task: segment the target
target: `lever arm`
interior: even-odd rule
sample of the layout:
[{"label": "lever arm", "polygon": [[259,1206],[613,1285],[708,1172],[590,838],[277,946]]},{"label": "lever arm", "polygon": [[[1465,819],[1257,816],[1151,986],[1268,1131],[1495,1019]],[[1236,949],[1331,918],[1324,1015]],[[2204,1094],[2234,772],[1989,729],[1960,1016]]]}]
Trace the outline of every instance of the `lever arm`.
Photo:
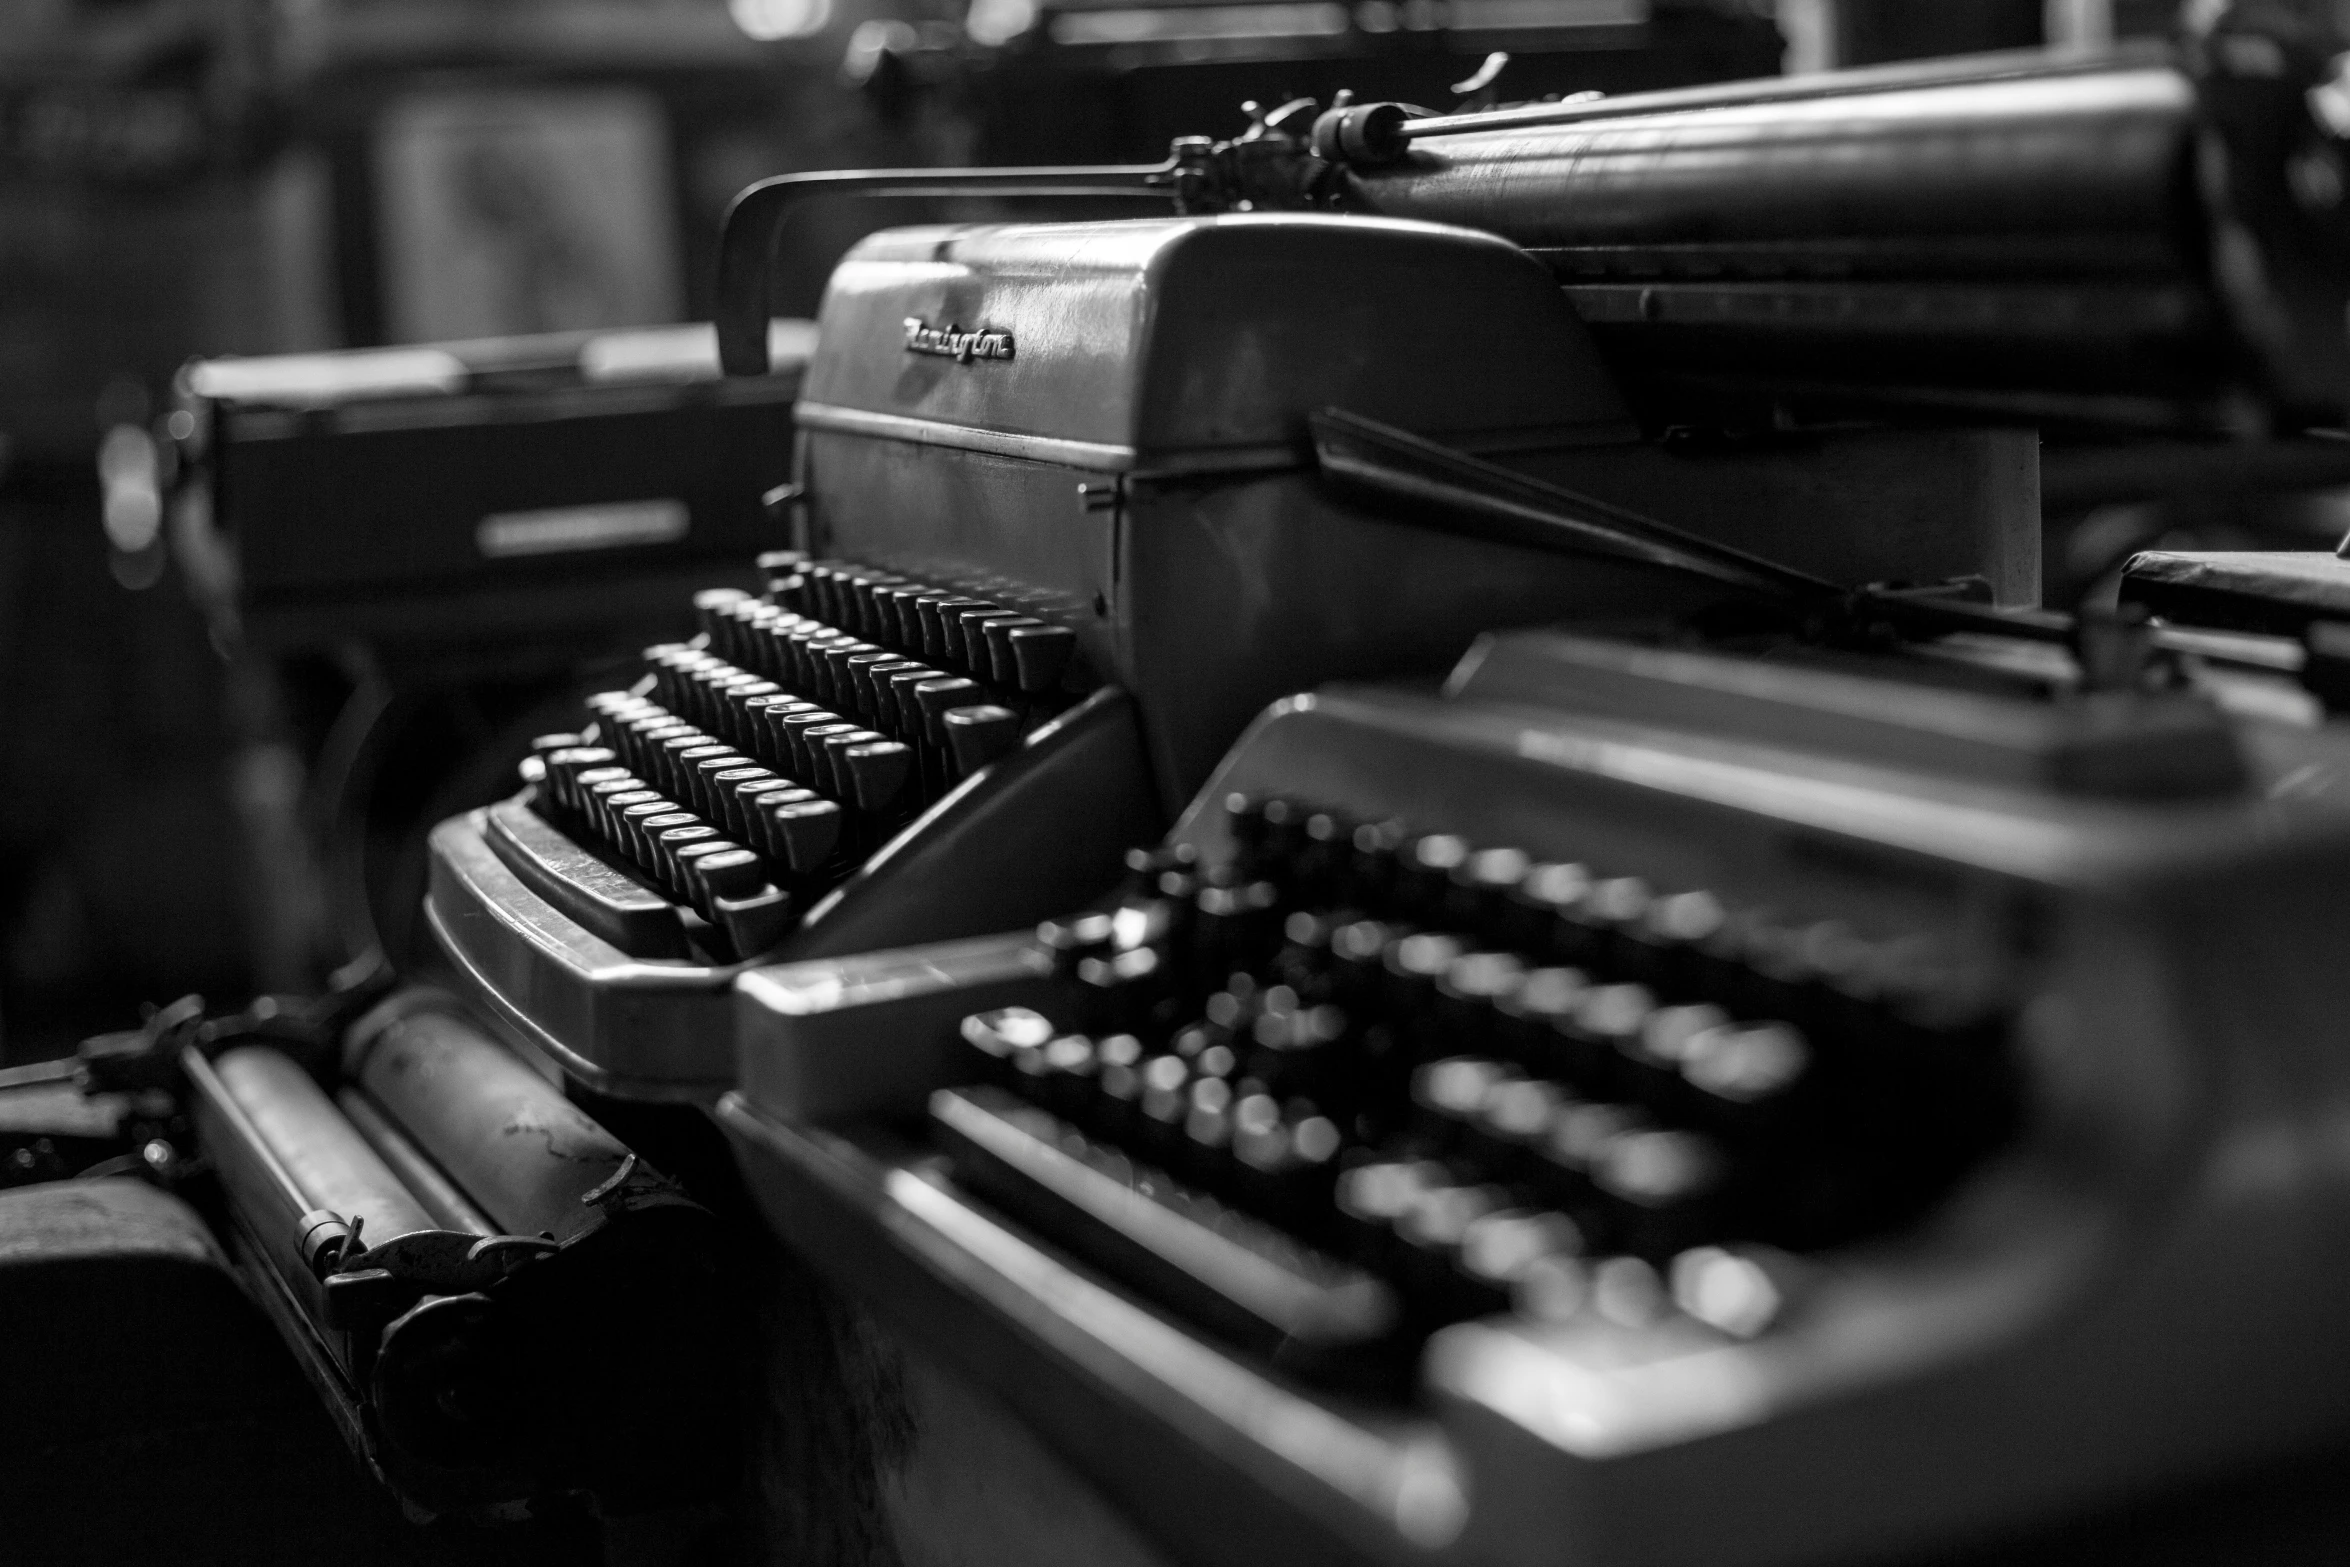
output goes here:
[{"label": "lever arm", "polygon": [[738,195],[723,220],[717,286],[716,321],[722,369],[729,376],[756,376],[769,371],[768,330],[773,265],[788,219],[806,202],[825,197],[908,198],[931,197],[1110,197],[1176,199],[1179,158],[1152,165],[827,171],[781,175],[751,185]]}]

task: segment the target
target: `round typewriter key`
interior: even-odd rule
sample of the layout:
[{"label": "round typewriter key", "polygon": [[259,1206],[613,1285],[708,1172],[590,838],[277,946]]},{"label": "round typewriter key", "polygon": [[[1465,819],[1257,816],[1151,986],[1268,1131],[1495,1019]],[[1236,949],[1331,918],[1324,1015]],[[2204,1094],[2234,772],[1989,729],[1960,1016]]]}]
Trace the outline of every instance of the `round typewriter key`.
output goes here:
[{"label": "round typewriter key", "polygon": [[1511,1179],[1536,1180],[1542,1172],[1532,1150],[1546,1136],[1553,1120],[1568,1097],[1557,1084],[1539,1079],[1507,1077],[1495,1081],[1470,1120],[1469,1145],[1479,1160]]},{"label": "round typewriter key", "polygon": [[1008,612],[985,619],[980,626],[992,679],[1001,687],[1009,691],[1022,690],[1021,673],[1013,639],[1021,631],[1043,629],[1042,624],[1030,615]]},{"label": "round typewriter key", "polygon": [[1382,906],[1395,896],[1399,872],[1397,856],[1411,836],[1405,825],[1394,820],[1355,825],[1345,845],[1337,892],[1348,901],[1364,906]]},{"label": "round typewriter key", "polygon": [[770,777],[739,785],[735,790],[734,813],[738,824],[736,828],[747,845],[764,849],[781,859],[782,851],[771,841],[767,812],[774,806],[817,799],[815,793],[786,778]]},{"label": "round typewriter key", "polygon": [[891,654],[882,661],[865,667],[864,678],[872,688],[874,711],[867,721],[900,738],[906,738],[906,719],[896,680],[919,673],[927,679],[936,675],[927,664],[905,658],[902,654]]},{"label": "round typewriter key", "polygon": [[1755,1133],[1782,1122],[1807,1083],[1813,1054],[1801,1031],[1779,1022],[1715,1026],[1690,1038],[1679,1067],[1697,1097],[1695,1118],[1726,1133]]},{"label": "round typewriter key", "polygon": [[1673,1259],[1668,1272],[1671,1297],[1683,1312],[1733,1338],[1746,1339],[1759,1335],[1781,1317],[1786,1303],[1785,1283],[1775,1270],[1753,1253],[1704,1245],[1684,1252]]},{"label": "round typewriter key", "polygon": [[1730,1022],[1725,1011],[1706,1002],[1676,1006],[1658,1006],[1647,1014],[1636,1035],[1618,1037],[1616,1044],[1626,1097],[1648,1104],[1670,1117],[1686,1114],[1690,1098],[1682,1073],[1695,1039]]},{"label": "round typewriter key", "polygon": [[588,815],[593,804],[592,793],[599,785],[629,783],[633,784],[635,775],[622,766],[613,765],[587,769],[575,775],[569,780],[570,792],[576,808],[584,816]]},{"label": "round typewriter key", "polygon": [[1011,1007],[967,1015],[960,1025],[961,1036],[977,1057],[986,1076],[996,1077],[998,1068],[1008,1063],[1016,1050],[1040,1048],[1055,1036],[1054,1026],[1041,1014],[1029,1008]]},{"label": "round typewriter key", "polygon": [[950,591],[932,588],[914,593],[906,606],[913,618],[907,645],[926,659],[935,660],[945,656],[945,640],[940,618],[940,607],[955,596]]},{"label": "round typewriter key", "polygon": [[1466,840],[1452,834],[1430,834],[1407,843],[1399,857],[1398,892],[1414,918],[1432,922],[1443,921],[1451,911],[1446,894],[1451,890],[1454,874],[1466,863],[1472,852]]},{"label": "round typewriter key", "polygon": [[1593,883],[1588,868],[1576,863],[1549,863],[1533,865],[1511,895],[1526,929],[1523,944],[1537,954],[1578,963],[1588,963],[1593,956],[1587,929],[1572,917]]},{"label": "round typewriter key", "polygon": [[884,711],[877,682],[879,671],[902,662],[900,655],[888,649],[874,648],[850,656],[844,663],[852,697],[852,706],[857,716],[869,725],[884,722]]},{"label": "round typewriter key", "polygon": [[690,895],[684,899],[706,915],[710,913],[709,901],[698,880],[696,867],[700,859],[716,854],[740,851],[744,846],[731,840],[715,835],[685,844],[676,851],[679,877]]},{"label": "round typewriter key", "polygon": [[994,667],[993,654],[985,634],[989,623],[1019,617],[995,604],[974,600],[955,612],[954,618],[960,630],[960,649],[966,666],[977,679],[995,684],[1001,683]]},{"label": "round typewriter key", "polygon": [[1626,1051],[1635,1047],[1655,1007],[1654,996],[1644,985],[1621,983],[1597,985],[1584,992],[1561,1036],[1569,1045],[1567,1078],[1590,1091],[1628,1097],[1651,1085],[1626,1065]]},{"label": "round typewriter key", "polygon": [[1516,994],[1526,981],[1525,964],[1512,953],[1473,952],[1462,955],[1449,965],[1436,984],[1435,1030],[1454,1049],[1489,1050],[1501,1047],[1501,1018],[1497,1005]]},{"label": "round typewriter key", "polygon": [[1530,857],[1517,848],[1498,847],[1476,851],[1451,873],[1455,895],[1449,907],[1455,911],[1453,917],[1498,945],[1527,946],[1527,932],[1512,922],[1512,894],[1531,868]]},{"label": "round typewriter key", "polygon": [[1595,1189],[1613,1201],[1619,1227],[1615,1240],[1642,1256],[1658,1261],[1709,1238],[1721,1223],[1722,1197],[1730,1169],[1720,1145],[1698,1133],[1661,1129],[1627,1131],[1603,1141],[1591,1166]]},{"label": "round typewriter key", "polygon": [[707,818],[722,821],[725,793],[719,782],[726,774],[762,770],[752,758],[738,751],[727,749],[717,756],[700,758],[691,764],[687,779],[696,808]]},{"label": "round typewriter key", "polygon": [[1200,886],[1193,895],[1192,942],[1196,975],[1202,983],[1210,982],[1242,965],[1265,947],[1278,901],[1278,889],[1270,881],[1255,881],[1234,885]]},{"label": "round typewriter key", "polygon": [[1582,1233],[1569,1216],[1553,1211],[1505,1209],[1481,1214],[1466,1227],[1458,1251],[1458,1269],[1474,1292],[1473,1310],[1481,1313],[1506,1310],[1520,1285],[1538,1265],[1550,1260],[1578,1258],[1584,1249]]},{"label": "round typewriter key", "polygon": [[1449,1152],[1463,1150],[1467,1144],[1466,1131],[1473,1118],[1482,1110],[1489,1096],[1503,1081],[1516,1075],[1516,1069],[1490,1060],[1462,1057],[1435,1061],[1418,1069],[1411,1082],[1411,1096],[1417,1113],[1415,1124],[1434,1146]]},{"label": "round typewriter key", "polygon": [[1669,1314],[1672,1303],[1656,1270],[1646,1259],[1634,1256],[1612,1256],[1597,1262],[1591,1269],[1589,1302],[1592,1310],[1601,1317],[1624,1327],[1643,1328],[1653,1326]]},{"label": "round typewriter key", "polygon": [[798,736],[806,750],[811,771],[808,781],[811,786],[836,799],[845,799],[848,794],[847,782],[834,740],[870,734],[859,726],[839,719],[835,714],[833,723],[808,725],[799,729]]},{"label": "round typewriter key", "polygon": [[771,769],[746,760],[744,764],[710,773],[707,782],[713,808],[708,814],[712,820],[738,836],[748,836],[748,825],[743,816],[739,791],[744,785],[779,780]]},{"label": "round typewriter key", "polygon": [[1533,1146],[1535,1185],[1555,1203],[1581,1220],[1594,1212],[1592,1180],[1593,1167],[1611,1140],[1653,1126],[1648,1116],[1635,1106],[1569,1099],[1560,1104],[1542,1138]]},{"label": "round typewriter key", "polygon": [[655,795],[652,799],[635,802],[618,808],[615,813],[614,838],[632,864],[644,867],[649,863],[649,842],[644,833],[645,824],[653,818],[676,815],[679,819],[663,825],[684,825],[692,818],[681,812],[676,802],[662,795]]},{"label": "round typewriter key", "polygon": [[1390,1270],[1396,1259],[1396,1239],[1393,1226],[1425,1192],[1448,1183],[1444,1167],[1432,1162],[1374,1161],[1344,1169],[1336,1178],[1333,1196],[1339,1231],[1350,1254],[1377,1271]]},{"label": "round typewriter key", "polygon": [[1141,1068],[1145,1057],[1139,1040],[1131,1034],[1120,1032],[1101,1037],[1097,1046],[1097,1078],[1102,1096],[1100,1110],[1106,1132],[1116,1137],[1132,1133],[1138,1113],[1138,1103],[1144,1088]]},{"label": "round typewriter key", "polygon": [[1511,1304],[1516,1312],[1538,1322],[1557,1323],[1569,1321],[1582,1312],[1590,1302],[1592,1290],[1592,1269],[1582,1258],[1564,1253],[1555,1253],[1532,1259],[1512,1285]]},{"label": "round typewriter key", "polygon": [[1093,1041],[1087,1035],[1073,1033],[1057,1035],[1041,1047],[1040,1057],[1044,1072],[1035,1082],[1042,1106],[1083,1128],[1090,1128],[1096,1121],[1097,1086],[1095,1076],[1098,1065]]},{"label": "round typewriter key", "polygon": [[740,755],[729,743],[705,738],[698,743],[686,743],[682,738],[664,747],[656,762],[663,786],[684,803],[697,810],[706,809],[706,802],[701,798],[699,764],[708,758],[736,758]]},{"label": "round typewriter key", "polygon": [[1616,928],[1612,937],[1626,977],[1638,979],[1674,994],[1727,997],[1719,982],[1717,961],[1711,950],[1728,917],[1724,907],[1712,893],[1697,889],[1653,898],[1639,917]]},{"label": "round typewriter key", "polygon": [[1469,1287],[1457,1268],[1458,1253],[1471,1225],[1481,1217],[1508,1207],[1508,1194],[1497,1187],[1469,1184],[1445,1185],[1425,1189],[1395,1222],[1397,1277],[1427,1319],[1441,1321],[1479,1309],[1486,1303]]},{"label": "round typewriter key", "polygon": [[641,781],[631,778],[614,785],[600,785],[588,793],[591,815],[602,839],[625,858],[627,854],[627,840],[621,812],[631,806],[665,799],[659,792],[644,787]]},{"label": "round typewriter key", "polygon": [[579,779],[587,773],[609,767],[617,761],[616,753],[605,747],[562,746],[540,753],[539,758],[545,770],[546,794],[561,808],[576,810],[580,807]]},{"label": "round typewriter key", "polygon": [[1038,940],[1052,953],[1055,972],[1064,976],[1073,973],[1077,962],[1085,956],[1097,955],[1108,947],[1114,936],[1115,927],[1111,916],[1105,913],[1093,913],[1062,920],[1045,922],[1038,927]]},{"label": "round typewriter key", "polygon": [[908,738],[923,740],[931,739],[931,725],[916,695],[917,688],[926,682],[948,678],[928,663],[910,663],[891,670],[884,677],[897,718],[898,732]]},{"label": "round typewriter key", "polygon": [[750,596],[736,588],[712,588],[697,592],[693,597],[692,603],[700,629],[711,636],[713,642],[719,641],[725,629],[721,622],[723,613]]},{"label": "round typewriter key", "polygon": [[817,746],[810,742],[809,731],[841,723],[838,715],[827,708],[812,705],[784,716],[780,725],[784,746],[787,772],[804,783],[829,792],[828,772]]}]

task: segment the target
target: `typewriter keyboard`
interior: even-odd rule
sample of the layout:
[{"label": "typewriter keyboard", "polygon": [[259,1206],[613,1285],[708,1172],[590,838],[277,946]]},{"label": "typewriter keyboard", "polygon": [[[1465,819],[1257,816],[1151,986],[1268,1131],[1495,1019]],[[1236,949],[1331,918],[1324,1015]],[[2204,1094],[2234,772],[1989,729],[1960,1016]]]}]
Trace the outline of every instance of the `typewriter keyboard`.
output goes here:
[{"label": "typewriter keyboard", "polygon": [[1797,1254],[1876,1233],[1922,1211],[2012,1124],[2015,1096],[2002,1007],[1933,963],[1926,943],[1863,939],[1839,924],[1794,925],[1712,895],[1385,822],[1355,822],[1292,800],[1229,799],[1236,857],[1211,869],[1172,849],[1140,854],[1115,906],[1045,927],[1069,998],[1059,1023],[1022,1008],[973,1015],[962,1025],[973,1085],[933,1097],[933,1126],[973,1187],[1162,1301],[1314,1377],[1396,1369],[1434,1327],[1485,1313],[1679,1312],[1736,1334],[1760,1330]]},{"label": "typewriter keyboard", "polygon": [[534,742],[539,814],[568,833],[593,843],[675,904],[694,910],[741,957],[773,944],[799,912],[931,804],[1069,703],[1062,688],[1075,638],[1069,630],[970,596],[841,563],[766,557],[771,586],[764,596],[720,588],[696,596],[700,638],[647,650],[648,682],[591,697],[592,728]]}]

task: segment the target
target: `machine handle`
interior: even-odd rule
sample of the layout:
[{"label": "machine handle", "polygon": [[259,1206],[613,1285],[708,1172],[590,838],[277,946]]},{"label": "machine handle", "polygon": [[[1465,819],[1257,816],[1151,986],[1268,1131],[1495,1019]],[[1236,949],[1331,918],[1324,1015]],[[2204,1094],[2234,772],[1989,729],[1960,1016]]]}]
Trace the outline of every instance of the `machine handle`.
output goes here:
[{"label": "machine handle", "polygon": [[826,171],[782,175],[753,184],[739,194],[727,212],[722,230],[715,316],[722,368],[728,376],[757,376],[769,371],[768,327],[773,266],[788,219],[806,202],[827,197],[906,198],[972,196],[1031,198],[1075,196],[1178,199],[1177,176],[1184,163],[1179,156],[1155,165]]}]

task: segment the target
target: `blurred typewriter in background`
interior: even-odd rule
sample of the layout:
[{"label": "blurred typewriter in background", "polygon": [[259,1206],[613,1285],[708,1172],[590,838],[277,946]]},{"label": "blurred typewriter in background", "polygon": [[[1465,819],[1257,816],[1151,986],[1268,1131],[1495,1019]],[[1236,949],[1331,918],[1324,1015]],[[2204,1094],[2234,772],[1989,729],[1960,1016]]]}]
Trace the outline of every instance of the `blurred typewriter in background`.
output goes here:
[{"label": "blurred typewriter in background", "polygon": [[259,792],[248,827],[264,865],[254,884],[262,927],[285,946],[326,927],[325,953],[278,953],[273,986],[298,987],[304,961],[331,966],[376,953],[403,965],[423,951],[414,913],[424,881],[420,834],[433,820],[490,795],[554,702],[567,704],[593,672],[654,638],[691,630],[690,592],[714,580],[756,581],[748,563],[773,530],[760,498],[789,475],[790,405],[813,338],[808,322],[771,323],[775,371],[758,379],[721,379],[708,326],[657,327],[192,362],[179,373],[159,471],[173,552],[232,664],[230,715],[255,767],[275,757],[306,785]]}]

